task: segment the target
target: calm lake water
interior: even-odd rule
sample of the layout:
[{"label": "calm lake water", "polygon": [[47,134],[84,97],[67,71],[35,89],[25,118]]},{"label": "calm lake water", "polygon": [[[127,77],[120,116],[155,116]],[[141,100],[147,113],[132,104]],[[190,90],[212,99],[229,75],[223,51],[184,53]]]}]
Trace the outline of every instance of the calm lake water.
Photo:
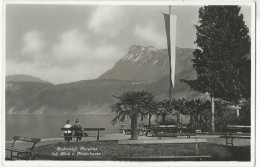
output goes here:
[{"label": "calm lake water", "polygon": [[[18,135],[29,137],[42,138],[42,139],[49,138],[60,138],[63,132],[59,128],[63,127],[68,119],[71,120],[72,125],[77,117],[84,128],[89,128],[93,127],[95,128],[102,127],[106,128],[104,132],[100,133],[107,134],[112,134],[119,133],[119,127],[120,123],[113,125],[109,122],[116,116],[113,114],[6,114],[6,140],[11,141],[13,136]],[[129,125],[129,119],[126,124]],[[92,132],[95,133],[97,132]]]}]

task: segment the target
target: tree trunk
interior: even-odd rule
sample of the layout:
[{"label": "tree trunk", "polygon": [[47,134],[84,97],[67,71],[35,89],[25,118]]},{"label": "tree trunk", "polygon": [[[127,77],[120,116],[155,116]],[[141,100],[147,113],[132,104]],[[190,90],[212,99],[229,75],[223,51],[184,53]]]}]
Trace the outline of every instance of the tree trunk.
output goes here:
[{"label": "tree trunk", "polygon": [[181,125],[180,124],[180,114],[177,110],[177,126]]},{"label": "tree trunk", "polygon": [[214,97],[211,97],[212,109],[211,125],[211,132],[214,133],[215,131],[215,114],[214,116],[215,112],[215,108]]},{"label": "tree trunk", "polygon": [[151,125],[151,120],[152,114],[149,113],[149,125]]},{"label": "tree trunk", "polygon": [[131,140],[137,140],[138,138],[138,134],[137,121],[137,117],[138,119],[137,115],[133,115],[132,117],[131,115]]},{"label": "tree trunk", "polygon": [[162,121],[161,121],[164,125],[166,121],[166,114],[164,113],[162,113]]}]

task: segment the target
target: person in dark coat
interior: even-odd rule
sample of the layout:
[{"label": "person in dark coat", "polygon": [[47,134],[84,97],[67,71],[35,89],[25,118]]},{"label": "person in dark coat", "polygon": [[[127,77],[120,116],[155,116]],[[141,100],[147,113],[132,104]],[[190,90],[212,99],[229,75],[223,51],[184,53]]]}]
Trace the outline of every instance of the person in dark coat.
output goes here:
[{"label": "person in dark coat", "polygon": [[83,134],[82,127],[79,122],[79,119],[76,119],[75,121],[75,125],[74,123],[73,128],[75,132],[74,133],[74,138],[75,136],[77,141],[81,141]]}]

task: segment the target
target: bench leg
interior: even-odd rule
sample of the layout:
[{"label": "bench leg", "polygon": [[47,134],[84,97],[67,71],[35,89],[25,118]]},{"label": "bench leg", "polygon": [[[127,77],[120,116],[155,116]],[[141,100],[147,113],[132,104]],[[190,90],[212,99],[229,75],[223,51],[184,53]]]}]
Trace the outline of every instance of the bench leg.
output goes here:
[{"label": "bench leg", "polygon": [[13,151],[11,151],[10,155],[10,159],[13,160]]},{"label": "bench leg", "polygon": [[29,153],[28,158],[29,156],[29,160],[32,160],[32,153]]},{"label": "bench leg", "polygon": [[[233,145],[234,141],[233,143],[234,138],[232,137],[228,137],[227,135],[226,140],[226,146],[233,146],[234,144]],[[230,140],[229,141],[229,139],[230,139]]]},{"label": "bench leg", "polygon": [[97,141],[99,141],[99,129],[98,132]]},{"label": "bench leg", "polygon": [[198,156],[199,155],[198,150],[198,144],[196,142],[196,155]]},{"label": "bench leg", "polygon": [[228,144],[228,139],[226,135],[226,147]]},{"label": "bench leg", "polygon": [[17,160],[21,159],[20,158],[20,153],[17,153]]}]

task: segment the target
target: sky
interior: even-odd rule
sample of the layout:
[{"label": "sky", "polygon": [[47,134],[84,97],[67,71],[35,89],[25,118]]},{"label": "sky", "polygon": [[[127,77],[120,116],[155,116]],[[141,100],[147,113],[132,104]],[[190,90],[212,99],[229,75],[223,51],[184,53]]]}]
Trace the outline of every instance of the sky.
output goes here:
[{"label": "sky", "polygon": [[[168,13],[168,6],[123,6],[111,5],[107,6],[87,5],[42,5],[8,4],[6,7],[6,75],[23,74],[31,75],[50,82],[57,84],[98,78],[102,74],[114,66],[115,62],[124,57],[132,45],[151,46],[159,49],[163,49],[167,48],[163,17],[162,13]],[[201,6],[172,6],[172,14],[178,15],[177,28],[176,46],[184,48],[195,48],[196,31],[194,25],[198,23],[198,11]],[[244,16],[245,24],[250,28],[250,23],[251,19],[249,6],[242,6],[241,12]]]}]

